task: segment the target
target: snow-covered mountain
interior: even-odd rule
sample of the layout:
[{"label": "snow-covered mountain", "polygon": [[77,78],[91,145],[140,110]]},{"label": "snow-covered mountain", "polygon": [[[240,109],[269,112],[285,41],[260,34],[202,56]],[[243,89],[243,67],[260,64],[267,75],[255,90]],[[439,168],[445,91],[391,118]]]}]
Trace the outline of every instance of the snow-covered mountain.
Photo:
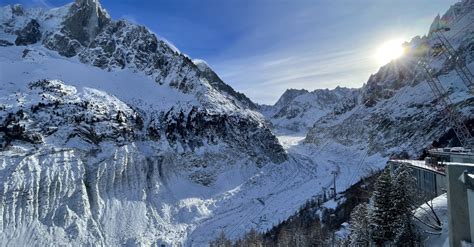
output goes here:
[{"label": "snow-covered mountain", "polygon": [[249,99],[226,84],[208,67],[204,68],[176,50],[144,27],[121,20],[113,21],[97,0],[78,0],[65,6],[48,10],[40,9],[26,9],[19,5],[7,5],[0,8],[0,148],[0,201],[0,242],[7,245],[88,244],[153,244],[182,242],[198,226],[198,222],[213,215],[220,204],[245,199],[239,191],[229,192],[239,186],[256,188],[252,183],[261,170],[279,166],[287,160],[287,155],[258,112],[251,110],[255,107]]},{"label": "snow-covered mountain", "polygon": [[[414,157],[420,157],[424,149],[434,145],[459,145],[452,130],[452,125],[438,97],[434,96],[427,81],[426,72],[422,66],[418,64],[419,59],[427,61],[432,68],[431,74],[438,77],[446,91],[449,99],[460,114],[462,120],[472,131],[474,120],[474,96],[469,89],[469,82],[463,82],[454,68],[455,64],[444,55],[440,55],[434,48],[440,43],[433,31],[437,27],[444,27],[443,35],[447,38],[454,48],[459,62],[467,67],[470,71],[474,71],[474,0],[465,0],[454,5],[441,18],[436,16],[428,36],[416,37],[406,44],[407,55],[384,66],[375,74],[371,76],[366,84],[361,88],[358,103],[353,109],[342,114],[330,114],[319,119],[305,138],[307,143],[321,144],[330,139],[347,146],[357,145],[366,148],[369,154],[379,153],[385,156],[395,154]],[[474,78],[470,77],[471,85]]]},{"label": "snow-covered mountain", "polygon": [[320,89],[310,92],[306,90],[289,89],[285,91],[279,99],[273,106],[263,105],[259,107],[260,112],[272,123],[274,128],[283,132],[302,132],[306,133],[313,125],[318,120],[322,117],[330,113],[340,114],[351,109],[356,105],[358,93],[358,89],[353,89],[337,87],[331,90],[327,89]]}]

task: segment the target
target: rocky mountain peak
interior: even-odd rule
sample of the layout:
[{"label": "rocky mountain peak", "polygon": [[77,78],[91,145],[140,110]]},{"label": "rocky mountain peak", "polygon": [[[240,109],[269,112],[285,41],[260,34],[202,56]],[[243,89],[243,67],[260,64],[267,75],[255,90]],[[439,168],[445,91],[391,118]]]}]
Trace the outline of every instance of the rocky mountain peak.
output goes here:
[{"label": "rocky mountain peak", "polygon": [[34,19],[32,19],[23,29],[18,32],[18,35],[16,41],[15,39],[15,44],[18,45],[26,45],[33,44],[37,42],[41,39],[41,33],[39,29],[40,27],[39,23]]},{"label": "rocky mountain peak", "polygon": [[76,0],[75,3],[78,6],[95,6],[99,5],[99,1],[95,0]]},{"label": "rocky mountain peak", "polygon": [[24,14],[24,10],[22,5],[20,4],[16,4],[12,6],[12,13],[16,15],[20,16]]},{"label": "rocky mountain peak", "polygon": [[309,93],[307,90],[303,89],[287,89],[282,95],[279,99],[275,104],[275,106],[283,106],[287,104],[300,95],[304,94]]},{"label": "rocky mountain peak", "polygon": [[318,119],[328,114],[341,114],[348,111],[354,107],[358,97],[359,91],[355,89],[337,87],[334,89],[318,89],[311,92],[304,89],[289,89],[285,91],[275,105],[271,106],[260,106],[261,113],[268,118],[274,127],[279,131],[303,132],[308,130]]},{"label": "rocky mountain peak", "polygon": [[431,33],[440,29],[444,28],[448,28],[454,23],[460,21],[464,18],[466,14],[473,10],[474,6],[474,0],[463,0],[463,1],[456,3],[450,7],[446,13],[441,16],[438,14],[434,19],[430,27],[429,32],[430,33]]},{"label": "rocky mountain peak", "polygon": [[251,109],[257,109],[256,105],[245,95],[241,93],[236,91],[230,86],[223,81],[212,69],[207,62],[199,59],[196,59],[192,61],[196,66],[200,72],[200,76],[206,79],[210,84],[213,87],[220,91],[237,99],[247,107]]},{"label": "rocky mountain peak", "polygon": [[439,29],[440,27],[440,20],[441,18],[439,14],[434,18],[434,19],[430,27],[429,32],[430,33],[434,32],[434,31]]},{"label": "rocky mountain peak", "polygon": [[64,22],[63,32],[67,34],[72,38],[75,39],[81,43],[81,45],[87,46],[96,36],[104,27],[107,24],[112,20],[106,11],[105,11],[97,0],[76,0],[74,4],[71,6],[69,14]]}]

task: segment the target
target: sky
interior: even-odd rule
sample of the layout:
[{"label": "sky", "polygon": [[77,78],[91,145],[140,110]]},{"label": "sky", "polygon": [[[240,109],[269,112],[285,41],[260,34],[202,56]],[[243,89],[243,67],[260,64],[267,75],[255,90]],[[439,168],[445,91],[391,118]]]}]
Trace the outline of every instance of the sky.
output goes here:
[{"label": "sky", "polygon": [[[351,87],[361,87],[367,80],[382,65],[375,55],[382,44],[391,40],[410,40],[413,36],[426,34],[433,19],[438,13],[442,14],[457,0],[142,0],[100,0],[102,5],[114,19],[126,19],[146,26],[160,37],[172,43],[183,53],[195,59],[203,59],[212,67],[223,80],[237,90],[244,93],[257,103],[274,104],[287,88],[304,88],[310,90],[340,86]],[[0,0],[0,4],[20,3],[30,6],[57,7],[72,1],[56,0]]]}]

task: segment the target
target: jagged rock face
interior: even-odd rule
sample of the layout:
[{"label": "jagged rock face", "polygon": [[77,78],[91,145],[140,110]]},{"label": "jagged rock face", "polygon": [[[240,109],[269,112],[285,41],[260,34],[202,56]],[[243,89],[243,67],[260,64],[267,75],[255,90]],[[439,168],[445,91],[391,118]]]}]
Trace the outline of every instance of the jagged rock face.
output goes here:
[{"label": "jagged rock face", "polygon": [[336,87],[338,88],[331,90],[316,90],[312,92],[305,90],[301,90],[291,89],[287,90],[273,106],[260,106],[260,110],[271,122],[277,130],[288,131],[305,132],[320,118],[330,113],[341,114],[351,109],[356,105],[359,90]]},{"label": "jagged rock face", "polygon": [[174,245],[183,244],[173,237],[184,238],[193,226],[187,223],[194,217],[196,221],[207,214],[205,206],[188,204],[197,198],[191,198],[187,204],[185,199],[178,203],[172,203],[169,198],[174,196],[168,187],[176,174],[175,167],[183,167],[187,166],[196,172],[190,174],[194,180],[200,180],[204,184],[212,180],[212,176],[197,172],[202,168],[202,160],[166,154],[158,154],[153,157],[144,156],[141,150],[133,145],[128,144],[109,151],[87,152],[75,149],[57,148],[34,153],[23,153],[19,150],[12,156],[0,156],[2,177],[0,199],[0,239],[2,243],[8,243],[15,246],[56,244],[61,245],[112,245],[147,246]]},{"label": "jagged rock face", "polygon": [[[85,237],[96,240],[96,235],[100,236],[93,226],[98,223],[86,219],[91,219],[91,207],[87,198],[87,189],[84,183],[85,165],[74,150],[67,151],[56,151],[46,155],[37,153],[29,156],[18,156],[15,160],[5,156],[0,157],[0,163],[8,167],[14,167],[14,169],[2,169],[2,177],[10,179],[2,179],[0,199],[0,211],[2,215],[0,226],[2,233],[0,237],[4,243],[14,234],[11,226],[16,225],[19,232],[29,227],[35,237],[30,239],[17,240],[16,246],[20,242],[32,244],[51,244],[41,230],[49,228],[65,228],[69,234],[74,234],[79,238],[83,236],[77,232],[80,226],[90,227],[90,231],[85,233]],[[63,203],[66,198],[76,203]]]},{"label": "jagged rock face", "polygon": [[[285,155],[269,130],[262,127],[258,122],[250,121],[239,116],[230,116],[218,114],[210,114],[195,106],[188,112],[182,110],[178,111],[171,109],[166,112],[152,114],[136,111],[116,98],[98,90],[89,89],[79,92],[75,87],[66,85],[60,81],[41,80],[29,84],[29,92],[22,94],[9,95],[13,98],[28,99],[21,104],[19,109],[12,106],[3,106],[2,110],[6,113],[0,119],[0,144],[5,149],[20,143],[37,144],[48,144],[50,139],[55,139],[55,145],[68,146],[70,142],[80,142],[91,146],[98,145],[103,142],[115,142],[120,145],[128,142],[143,141],[166,141],[171,148],[178,152],[192,152],[206,145],[218,145],[223,142],[231,147],[246,153],[255,160],[258,165],[269,161],[279,163],[285,161]],[[150,119],[146,124],[143,119]],[[260,152],[268,155],[260,156]],[[255,144],[249,146],[249,141]],[[100,103],[97,99],[105,100]]]},{"label": "jagged rock face", "polygon": [[[338,88],[334,90],[317,90],[311,93],[311,94],[315,95],[308,101],[315,105],[310,107],[318,107],[325,108],[323,107],[331,108],[332,105],[334,108],[344,106],[339,104],[341,103],[341,99],[351,98],[354,99],[356,95],[351,95],[354,90]],[[301,102],[306,102],[302,99],[310,96],[305,94],[304,93],[305,97],[300,96],[304,94],[300,94],[292,99],[292,100],[279,109],[279,111],[273,116],[276,118],[286,117],[287,119],[291,119],[297,117],[301,112],[305,110],[304,107],[300,108],[296,106]],[[342,95],[337,94],[339,90]],[[301,97],[296,100],[294,100],[298,97]]]},{"label": "jagged rock face", "polygon": [[8,41],[4,40],[0,40],[0,46],[4,47],[9,46],[13,46],[14,44]]},{"label": "jagged rock face", "polygon": [[68,57],[72,57],[76,55],[91,43],[91,42],[103,29],[111,20],[107,13],[96,0],[77,0],[68,10],[67,15],[63,17],[62,24],[62,28],[56,32],[50,32],[43,41],[44,45],[50,49],[56,50],[62,55]]},{"label": "jagged rock face", "polygon": [[381,67],[376,74],[370,76],[367,82],[362,91],[362,95],[361,100],[366,106],[370,107],[376,104],[378,101],[391,98],[399,89],[406,85],[407,82],[413,82],[415,78],[414,77],[415,74],[413,70],[416,66],[416,62],[411,59],[407,59],[403,61],[403,66],[397,67],[399,66],[388,65]]},{"label": "jagged rock face", "polygon": [[278,100],[275,104],[274,106],[280,109],[288,105],[297,97],[301,95],[309,93],[310,92],[304,89],[297,90],[299,89],[287,89]]},{"label": "jagged rock face", "polygon": [[[28,93],[11,95],[10,96],[27,100],[18,108],[4,106],[5,117],[0,118],[0,145],[5,149],[20,142],[24,142],[32,144],[43,144],[53,138],[62,142],[57,144],[64,146],[70,141],[75,139],[92,144],[98,144],[104,141],[115,141],[122,142],[135,140],[140,126],[141,116],[123,103],[111,96],[96,90],[89,89],[79,93],[76,88],[57,81],[40,80],[30,83]],[[96,98],[103,98],[106,102],[95,101]]]},{"label": "jagged rock face", "polygon": [[12,13],[15,15],[20,16],[24,14],[24,10],[22,6],[20,4],[16,4],[12,6]]},{"label": "jagged rock face", "polygon": [[63,25],[64,25],[61,31],[69,37],[69,38],[77,40],[81,45],[86,46],[90,43],[101,30],[111,21],[110,18],[106,12],[96,0],[76,0],[75,4],[70,8],[70,12],[67,17],[64,21]]},{"label": "jagged rock face", "polygon": [[[451,129],[452,124],[434,100],[429,89],[426,85],[420,85],[413,88],[414,92],[410,92],[406,89],[396,94],[397,99],[386,100],[373,107],[368,107],[360,104],[346,115],[337,116],[331,115],[321,118],[307,134],[305,141],[311,143],[323,145],[330,139],[346,146],[361,146],[367,149],[369,156],[378,153],[384,156],[406,156],[412,158],[420,158],[425,150],[432,146],[456,146],[460,145]],[[472,130],[472,118],[474,111],[474,99],[469,96],[454,104],[466,118],[465,124]],[[417,99],[406,99],[407,96],[417,97]]]},{"label": "jagged rock face", "polygon": [[144,27],[122,21],[110,23],[90,44],[88,48],[79,53],[79,57],[82,62],[91,64],[104,69],[122,69],[126,67],[143,72],[151,77],[159,84],[166,84],[176,88],[186,93],[194,92],[197,83],[202,84],[198,79],[198,71],[192,62],[186,57],[176,53],[172,50],[162,41],[157,39],[155,35],[150,32]]},{"label": "jagged rock face", "polygon": [[[215,105],[215,97],[207,97],[214,92],[207,91],[217,91],[238,108],[246,108],[255,109],[253,102],[244,95],[235,91],[221,80],[209,67],[202,71],[186,56],[178,52],[164,41],[159,39],[145,27],[123,21],[113,21],[97,1],[76,1],[75,3],[56,9],[48,11],[24,11],[20,14],[15,9],[21,7],[7,6],[3,8],[2,27],[5,33],[14,34],[25,28],[32,18],[36,19],[38,23],[48,23],[42,30],[42,43],[46,48],[56,51],[61,55],[67,57],[78,56],[81,62],[93,65],[106,70],[131,70],[145,74],[160,84],[176,88],[186,93],[198,95],[200,101],[208,107]],[[1,46],[8,46],[11,42],[5,39]]]},{"label": "jagged rock face", "polygon": [[54,33],[43,40],[43,42],[44,46],[50,49],[58,51],[59,54],[66,57],[73,57],[77,55],[82,49],[82,47],[78,41],[76,40],[72,40],[66,36],[60,33]]},{"label": "jagged rock face", "polygon": [[27,45],[34,44],[39,41],[40,41],[42,34],[41,36],[41,31],[39,30],[40,26],[38,22],[37,21],[33,19],[20,31],[18,32],[18,36],[16,40],[15,41],[15,45]]},{"label": "jagged rock face", "polygon": [[[269,129],[261,130],[257,122],[249,122],[239,117],[214,114],[208,114],[193,107],[190,112],[186,113],[181,112],[177,113],[170,113],[171,111],[166,113],[163,120],[157,122],[164,122],[161,127],[151,126],[154,133],[163,131],[168,141],[172,144],[180,142],[180,146],[193,151],[197,148],[207,144],[217,144],[223,140],[230,145],[238,144],[235,148],[249,154],[252,157],[257,158],[256,163],[262,164],[268,161],[260,158],[258,152],[263,152],[272,157],[272,162],[279,163],[283,162],[286,157],[279,147],[278,142],[275,142]],[[250,142],[254,143],[258,147],[246,145]]]}]

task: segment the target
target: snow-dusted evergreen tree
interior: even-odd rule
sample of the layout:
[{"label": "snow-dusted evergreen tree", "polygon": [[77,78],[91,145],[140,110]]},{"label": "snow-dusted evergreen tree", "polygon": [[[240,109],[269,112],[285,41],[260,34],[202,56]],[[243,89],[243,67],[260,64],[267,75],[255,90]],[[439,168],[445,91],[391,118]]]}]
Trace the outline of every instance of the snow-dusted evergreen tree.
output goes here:
[{"label": "snow-dusted evergreen tree", "polygon": [[352,212],[350,218],[351,229],[351,233],[349,237],[350,239],[350,246],[369,246],[370,242],[369,222],[368,215],[369,215],[368,211],[368,207],[367,203],[363,203],[356,206]]},{"label": "snow-dusted evergreen tree", "polygon": [[215,240],[210,242],[210,247],[232,247],[232,242],[228,239],[223,231],[222,231],[219,236]]},{"label": "snow-dusted evergreen tree", "polygon": [[416,239],[412,222],[413,210],[416,205],[413,205],[415,189],[413,182],[413,177],[411,174],[411,169],[405,166],[400,166],[395,172],[393,180],[392,201],[393,202],[392,211],[396,216],[393,226],[394,228],[394,244],[398,246],[414,246]]},{"label": "snow-dusted evergreen tree", "polygon": [[372,240],[377,244],[375,245],[381,246],[385,243],[393,240],[394,236],[394,230],[393,226],[396,216],[393,211],[392,195],[393,195],[392,188],[392,178],[391,174],[390,169],[387,168],[379,177],[377,181],[375,186],[375,190],[373,194],[373,208],[370,217],[370,224],[372,231]]},{"label": "snow-dusted evergreen tree", "polygon": [[283,226],[280,230],[279,235],[278,233],[277,247],[280,247],[289,246],[292,244],[293,240],[293,234],[290,228],[290,226]]},{"label": "snow-dusted evergreen tree", "polygon": [[322,234],[321,223],[319,219],[313,221],[308,229],[307,237],[308,241],[307,244],[310,246],[321,246],[322,244]]},{"label": "snow-dusted evergreen tree", "polygon": [[253,227],[245,236],[243,245],[246,247],[259,247],[263,246],[263,239],[262,235],[257,232]]}]

